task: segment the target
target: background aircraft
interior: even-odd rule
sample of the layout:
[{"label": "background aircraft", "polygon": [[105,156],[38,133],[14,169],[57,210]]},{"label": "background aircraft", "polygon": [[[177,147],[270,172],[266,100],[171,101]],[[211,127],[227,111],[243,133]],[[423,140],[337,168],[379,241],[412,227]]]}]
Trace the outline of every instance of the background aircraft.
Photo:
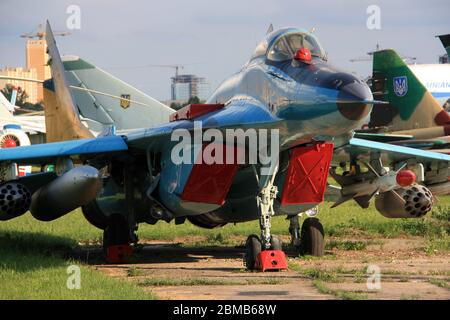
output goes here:
[{"label": "background aircraft", "polygon": [[[450,139],[450,116],[440,105],[416,76],[394,50],[383,50],[374,53],[373,65],[372,90],[374,97],[379,100],[387,101],[388,104],[374,106],[366,130],[357,130],[356,137],[377,141],[388,142],[395,145],[404,146],[448,154]],[[450,189],[448,169],[444,167],[429,166],[424,168],[424,177],[423,181],[436,195],[448,193]]]},{"label": "background aircraft", "polygon": [[[36,219],[45,221],[54,220],[81,206],[85,217],[94,225],[104,230],[104,245],[109,259],[116,262],[131,251],[129,244],[137,241],[134,233],[139,222],[155,223],[161,220],[182,223],[187,219],[198,226],[212,228],[226,224],[260,219],[261,237],[250,235],[246,244],[245,266],[255,269],[260,258],[272,250],[281,251],[281,242],[269,232],[271,215],[286,215],[295,221],[299,213],[313,208],[323,200],[331,157],[353,164],[366,158],[374,176],[388,182],[371,194],[358,193],[358,199],[379,196],[400,197],[396,191],[414,192],[414,174],[404,168],[424,161],[449,164],[450,156],[443,154],[364,140],[351,138],[352,130],[364,124],[374,102],[368,86],[351,74],[339,71],[328,63],[323,50],[314,35],[303,29],[287,28],[273,31],[259,44],[251,58],[240,71],[223,82],[210,98],[207,105],[191,105],[171,115],[171,121],[148,128],[133,130],[121,136],[115,135],[94,138],[81,121],[50,26],[48,23],[46,35],[52,69],[53,103],[46,105],[47,140],[57,142],[0,151],[0,163],[3,173],[0,194],[4,195],[0,209],[0,219],[5,220],[19,216],[29,210]],[[225,152],[249,146],[245,143],[245,130],[278,129],[280,151],[276,155],[279,160],[264,164],[175,163],[170,156],[177,141],[170,140],[173,130],[183,129],[195,134],[194,119],[202,124],[203,129],[214,129],[223,133],[227,129],[241,129],[235,144],[222,146]],[[309,218],[304,221],[301,231],[293,227],[293,238],[300,235],[302,253],[323,255],[323,228],[317,218]],[[8,169],[14,164],[55,164],[56,171],[17,179]],[[424,209],[408,217],[423,216],[432,206],[427,188],[420,186],[425,195]],[[346,176],[350,184],[357,184],[364,175],[356,172]],[[395,172],[387,171],[381,162],[387,160]],[[397,212],[382,211],[384,215],[397,216]],[[78,161],[84,165],[73,166]]]},{"label": "background aircraft", "polygon": [[[86,133],[86,137],[94,137],[114,129],[120,134],[132,129],[149,127],[168,121],[169,115],[175,111],[103,70],[76,56],[64,56],[63,61],[63,70],[74,99],[79,116],[84,127],[89,128],[90,134]],[[44,116],[14,116],[4,109],[15,109],[2,95],[0,105],[4,107],[0,112],[0,121],[21,125],[25,132],[34,131],[46,133]],[[46,81],[38,80],[32,81],[44,83],[44,106],[56,103],[53,80],[51,79]],[[25,78],[12,78],[0,75],[1,79],[30,80]],[[54,131],[54,122],[49,120],[47,126]],[[47,108],[52,109],[57,106]],[[59,127],[64,128],[64,124]]]},{"label": "background aircraft", "polygon": [[0,95],[0,128],[8,124],[12,124],[19,125],[25,132],[30,133],[37,133],[35,132],[44,133],[45,131],[45,121],[44,116],[32,115],[25,115],[17,116],[13,115],[14,109],[15,111],[15,106],[9,101],[6,98],[1,92]]},{"label": "background aircraft", "polygon": [[[431,64],[415,64],[409,65],[410,69],[425,87],[437,100],[441,106],[444,106],[450,98],[450,65],[449,61],[450,39],[450,34],[438,36],[442,43],[447,53],[447,63]],[[450,107],[447,103],[446,108]]]}]

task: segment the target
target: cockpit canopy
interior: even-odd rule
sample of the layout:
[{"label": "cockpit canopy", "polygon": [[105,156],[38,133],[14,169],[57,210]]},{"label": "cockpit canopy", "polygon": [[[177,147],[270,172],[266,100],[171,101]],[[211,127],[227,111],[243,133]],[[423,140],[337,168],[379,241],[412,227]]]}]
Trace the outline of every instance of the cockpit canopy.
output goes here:
[{"label": "cockpit canopy", "polygon": [[254,53],[252,59],[265,55],[268,60],[275,61],[280,61],[291,60],[299,49],[304,48],[308,48],[310,51],[312,56],[324,59],[326,58],[325,52],[317,40],[315,36],[301,29],[285,28],[273,32],[268,35],[266,39],[261,42],[256,48]]}]

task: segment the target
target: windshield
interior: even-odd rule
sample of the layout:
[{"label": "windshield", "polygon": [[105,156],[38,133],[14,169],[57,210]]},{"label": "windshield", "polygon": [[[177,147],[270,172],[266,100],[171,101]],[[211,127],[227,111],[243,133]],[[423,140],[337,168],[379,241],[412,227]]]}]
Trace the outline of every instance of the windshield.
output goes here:
[{"label": "windshield", "polygon": [[275,61],[291,60],[294,56],[297,51],[302,48],[307,48],[311,51],[311,55],[317,57],[324,58],[325,54],[321,46],[313,36],[303,33],[291,33],[280,37],[272,46],[268,54],[268,59]]}]

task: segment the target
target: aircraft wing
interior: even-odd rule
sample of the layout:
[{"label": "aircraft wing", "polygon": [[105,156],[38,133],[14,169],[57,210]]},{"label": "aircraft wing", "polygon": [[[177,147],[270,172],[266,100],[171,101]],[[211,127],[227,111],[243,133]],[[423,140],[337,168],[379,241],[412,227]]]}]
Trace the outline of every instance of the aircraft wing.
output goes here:
[{"label": "aircraft wing", "polygon": [[391,134],[389,133],[381,133],[361,132],[355,132],[354,137],[356,138],[360,138],[362,139],[383,142],[402,141],[414,139],[414,136],[410,135]]},{"label": "aircraft wing", "polygon": [[229,128],[236,129],[241,129],[254,128],[252,129],[264,128],[268,129],[277,128],[279,121],[267,108],[251,97],[241,97],[232,101],[224,107],[189,120],[181,120],[175,121],[149,129],[132,131],[127,134],[127,142],[132,149],[138,148],[143,149],[151,148],[158,149],[164,146],[165,142],[170,141],[170,136],[174,129],[182,129],[193,131],[195,128],[194,119],[198,124],[201,123],[202,130],[211,128],[221,130],[225,130]]},{"label": "aircraft wing", "polygon": [[39,144],[14,148],[0,149],[0,162],[10,161],[20,164],[44,164],[49,163],[56,158],[72,156],[84,156],[92,158],[116,152],[123,152],[129,149],[123,136],[109,136],[97,138],[76,140],[43,144]]},{"label": "aircraft wing", "polygon": [[432,151],[413,148],[391,144],[373,141],[357,138],[351,138],[348,143],[335,149],[336,158],[332,161],[341,160],[348,160],[348,156],[352,155],[361,160],[368,160],[371,153],[380,153],[383,162],[396,163],[412,159],[416,159],[421,162],[439,161],[448,162],[450,161],[450,155]]},{"label": "aircraft wing", "polygon": [[249,97],[248,99],[240,99],[218,110],[204,114],[194,119],[180,120],[167,123],[154,128],[133,130],[122,136],[116,135],[86,139],[57,142],[6,149],[0,149],[0,162],[9,161],[21,164],[39,164],[51,163],[55,158],[73,156],[81,156],[87,160],[99,157],[111,157],[110,153],[129,151],[130,156],[148,150],[159,151],[170,141],[171,133],[177,129],[194,130],[194,120],[202,124],[203,129],[212,128],[223,130],[227,128],[256,128],[261,127],[268,128],[276,126],[277,122],[275,117],[265,108]]}]

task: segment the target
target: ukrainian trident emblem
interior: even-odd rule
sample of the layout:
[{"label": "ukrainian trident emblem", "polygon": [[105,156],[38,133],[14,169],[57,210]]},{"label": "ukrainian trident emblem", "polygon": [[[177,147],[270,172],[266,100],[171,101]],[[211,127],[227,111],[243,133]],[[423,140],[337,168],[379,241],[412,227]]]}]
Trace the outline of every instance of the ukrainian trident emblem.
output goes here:
[{"label": "ukrainian trident emblem", "polygon": [[406,95],[408,91],[408,86],[407,77],[405,76],[402,76],[398,77],[394,77],[393,80],[393,86],[394,92],[398,97],[402,97]]}]

